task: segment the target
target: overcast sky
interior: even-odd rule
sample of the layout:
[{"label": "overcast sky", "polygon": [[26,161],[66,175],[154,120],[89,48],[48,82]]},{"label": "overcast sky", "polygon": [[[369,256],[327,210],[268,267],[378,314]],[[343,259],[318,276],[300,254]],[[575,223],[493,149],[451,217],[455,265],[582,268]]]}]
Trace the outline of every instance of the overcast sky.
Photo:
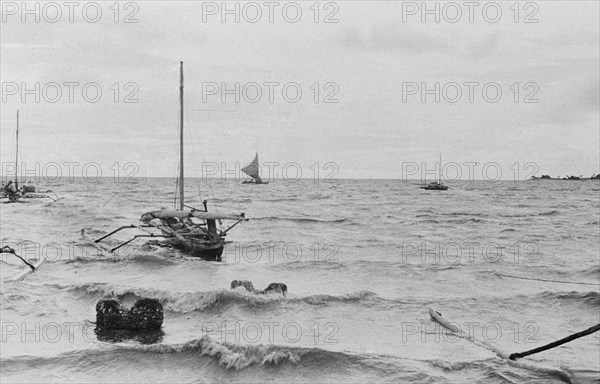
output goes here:
[{"label": "overcast sky", "polygon": [[[3,2],[0,67],[2,84],[1,129],[2,163],[13,161],[16,109],[21,111],[21,160],[27,163],[98,162],[107,177],[112,163],[137,162],[140,176],[174,176],[177,170],[179,61],[184,61],[186,100],[186,176],[200,176],[203,162],[226,163],[230,168],[251,161],[257,149],[261,162],[296,163],[303,168],[303,177],[312,177],[311,165],[333,163],[339,168],[336,178],[403,178],[403,163],[427,163],[431,169],[442,153],[444,163],[458,163],[466,173],[465,162],[498,163],[505,179],[515,179],[515,162],[520,169],[519,179],[531,173],[530,161],[540,166],[537,175],[591,174],[599,172],[599,5],[598,1],[499,2],[501,14],[487,2],[477,2],[472,14],[462,5],[460,18],[452,4],[438,2],[440,22],[435,22],[435,14],[421,14],[421,2],[358,1],[277,3],[269,21],[269,8],[264,2],[240,3],[240,21],[232,14],[221,15],[220,2],[123,2],[117,16],[111,2],[98,2],[103,15],[96,17],[96,5],[86,6],[87,21],[82,14],[85,3],[79,3],[69,21],[69,9],[60,2],[62,16],[57,23],[56,7],[39,2],[39,23],[33,14],[23,14],[20,2]],[[202,99],[208,83],[235,85],[260,84],[263,94],[254,104],[256,86],[248,85],[238,104],[230,94],[223,104],[220,89]],[[82,98],[82,85],[97,83],[103,94],[95,104]],[[429,90],[440,84],[439,103],[433,94],[420,95],[423,82]],[[23,94],[22,84],[33,90],[40,82],[39,103],[34,94]],[[67,83],[76,83],[73,103],[69,99]],[[273,103],[269,102],[269,82],[275,82]],[[58,83],[63,96],[55,103],[56,87],[50,83]],[[122,100],[133,91],[133,104]],[[96,86],[90,86],[88,96],[93,100]],[[493,102],[497,88],[503,92],[498,101]],[[296,98],[294,86],[302,88],[302,95]],[[284,84],[290,84],[287,95],[281,95]],[[263,12],[258,20],[257,7]],[[427,2],[433,10],[436,2]]]}]

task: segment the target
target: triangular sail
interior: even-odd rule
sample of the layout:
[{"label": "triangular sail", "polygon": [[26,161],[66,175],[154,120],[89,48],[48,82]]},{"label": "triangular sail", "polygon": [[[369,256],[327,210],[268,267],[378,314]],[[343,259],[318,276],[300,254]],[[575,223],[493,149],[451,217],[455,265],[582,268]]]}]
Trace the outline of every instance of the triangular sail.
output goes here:
[{"label": "triangular sail", "polygon": [[259,176],[259,170],[258,153],[256,153],[256,155],[253,161],[242,169],[242,173],[243,172],[252,178],[258,181],[262,181],[261,180]]}]

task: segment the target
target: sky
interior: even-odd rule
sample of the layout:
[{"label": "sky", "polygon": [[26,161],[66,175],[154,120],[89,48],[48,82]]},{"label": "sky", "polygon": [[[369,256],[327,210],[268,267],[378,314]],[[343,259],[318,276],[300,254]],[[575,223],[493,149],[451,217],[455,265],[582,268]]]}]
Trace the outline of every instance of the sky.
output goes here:
[{"label": "sky", "polygon": [[20,2],[3,1],[0,29],[1,127],[2,174],[10,173],[15,154],[16,110],[20,111],[20,164],[37,173],[81,176],[90,173],[110,177],[117,169],[144,177],[175,177],[178,163],[179,62],[184,61],[185,95],[185,158],[187,177],[221,176],[250,162],[258,150],[263,175],[314,177],[396,179],[434,177],[441,154],[443,179],[491,179],[522,180],[532,175],[583,175],[587,177],[600,172],[599,39],[599,5],[598,1],[472,2],[471,9],[462,2],[358,1],[228,2],[226,11],[219,2],[153,1],[115,2],[28,2],[26,11]]}]

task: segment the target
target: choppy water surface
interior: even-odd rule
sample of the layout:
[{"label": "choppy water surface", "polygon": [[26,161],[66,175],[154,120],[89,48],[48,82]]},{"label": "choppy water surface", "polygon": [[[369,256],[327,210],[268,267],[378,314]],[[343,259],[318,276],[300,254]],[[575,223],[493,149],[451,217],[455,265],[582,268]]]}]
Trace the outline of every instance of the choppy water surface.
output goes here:
[{"label": "choppy water surface", "polygon": [[[174,179],[141,179],[134,183],[116,183],[108,179],[97,183],[63,181],[50,186],[63,198],[55,203],[3,204],[1,208],[2,243],[35,242],[39,247],[19,251],[30,259],[42,255],[48,259],[38,271],[15,283],[7,280],[24,269],[15,259],[4,255],[0,264],[2,277],[1,300],[2,329],[1,358],[2,382],[313,382],[506,383],[600,382],[600,341],[598,333],[513,363],[499,357],[494,350],[513,352],[528,350],[600,323],[600,295],[598,285],[567,284],[510,278],[503,275],[584,283],[599,283],[600,194],[597,181],[464,182],[451,184],[449,192],[421,191],[416,183],[396,181],[347,180],[327,182],[275,182],[263,186],[241,185],[233,181],[188,182],[190,204],[201,206],[201,195],[209,200],[209,209],[245,213],[251,220],[231,230],[223,264],[188,258],[176,251],[138,243],[109,258],[90,245],[80,232],[82,228],[93,238],[122,225],[137,223],[142,213],[172,204]],[[162,332],[123,339],[106,337],[94,333],[95,305],[99,299],[113,294],[127,304],[141,297],[157,297],[166,309]],[[285,282],[290,290],[287,297],[228,290],[233,279],[250,280],[260,290],[272,282]],[[430,320],[427,308],[434,307],[472,336],[475,342],[449,334]],[[110,243],[127,239],[125,232]]]}]

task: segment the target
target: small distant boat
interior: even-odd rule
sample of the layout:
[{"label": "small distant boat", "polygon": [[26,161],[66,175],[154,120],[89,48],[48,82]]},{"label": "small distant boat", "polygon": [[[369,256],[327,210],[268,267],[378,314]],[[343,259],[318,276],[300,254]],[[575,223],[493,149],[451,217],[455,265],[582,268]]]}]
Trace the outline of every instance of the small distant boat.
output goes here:
[{"label": "small distant boat", "polygon": [[[16,144],[15,167],[15,180],[14,185],[11,180],[5,185],[2,186],[2,194],[0,197],[3,203],[10,203],[23,202],[27,200],[48,198],[54,201],[58,200],[58,198],[54,192],[50,190],[45,192],[41,192],[38,187],[31,182],[31,181],[19,188],[18,171],[19,136],[19,110],[17,110],[16,135]],[[51,197],[46,193],[54,193],[55,198]]]},{"label": "small distant boat", "polygon": [[[120,227],[93,242],[97,243],[124,229],[136,229],[143,232],[109,250],[113,252],[138,238],[162,238],[164,244],[179,250],[193,257],[197,257],[211,261],[222,261],[221,256],[224,250],[226,233],[242,221],[247,221],[244,214],[226,214],[214,212],[208,212],[206,202],[203,202],[203,210],[186,205],[184,199],[183,122],[183,62],[180,62],[180,151],[179,174],[177,182],[177,188],[179,192],[179,198],[175,200],[175,206],[173,210],[158,210],[147,212],[141,216],[142,225],[132,225]],[[236,222],[226,228],[217,229],[217,220],[220,224],[222,220],[232,220]]]},{"label": "small distant boat", "polygon": [[258,152],[253,161],[241,170],[252,179],[243,181],[243,184],[266,184],[270,183],[262,180],[259,175],[259,169]]},{"label": "small distant boat", "polygon": [[435,182],[431,182],[428,184],[420,187],[421,189],[430,190],[447,190],[448,188],[449,187],[437,181]]},{"label": "small distant boat", "polygon": [[441,153],[440,155],[440,166],[438,178],[438,181],[431,182],[427,184],[420,187],[421,189],[428,190],[448,190],[448,186],[444,185],[441,181],[441,174],[442,164]]}]

